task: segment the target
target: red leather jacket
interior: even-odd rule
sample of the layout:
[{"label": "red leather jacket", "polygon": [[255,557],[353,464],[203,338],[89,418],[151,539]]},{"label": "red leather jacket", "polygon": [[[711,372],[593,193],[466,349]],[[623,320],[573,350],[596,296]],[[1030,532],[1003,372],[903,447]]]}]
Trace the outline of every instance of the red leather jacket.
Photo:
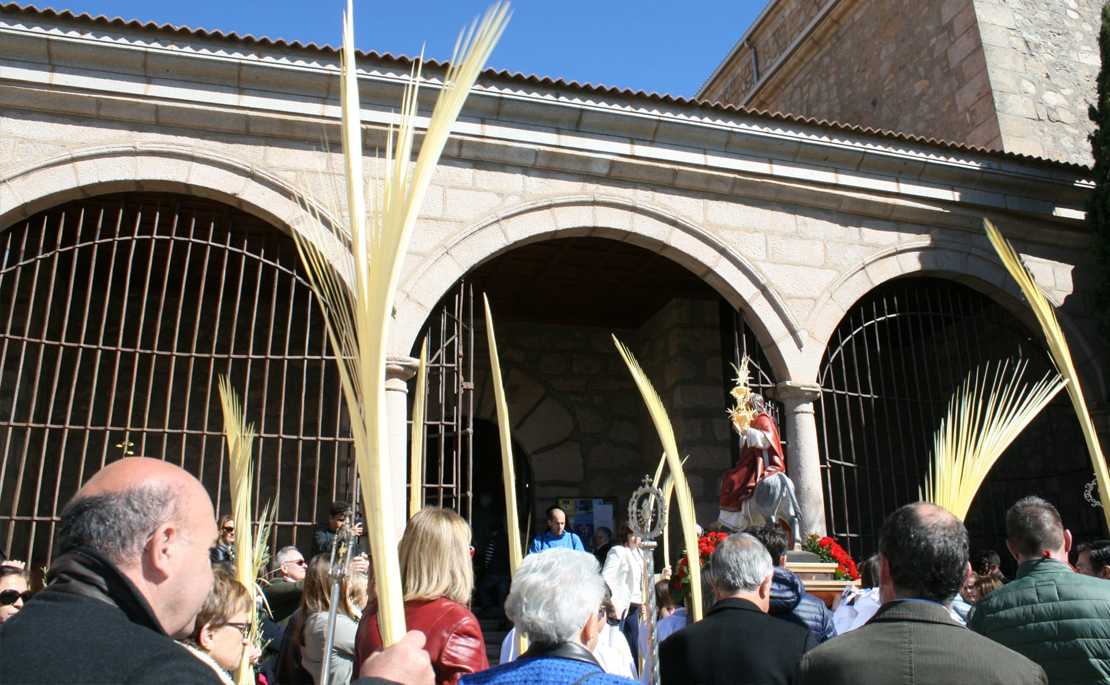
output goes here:
[{"label": "red leather jacket", "polygon": [[[406,624],[407,630],[421,630],[426,636],[425,649],[430,656],[438,685],[456,685],[462,676],[488,669],[489,665],[484,639],[478,620],[465,606],[446,598],[430,601],[415,601],[405,603]],[[368,611],[362,617],[355,640],[355,662],[356,675],[362,662],[382,646],[378,625],[377,611]]]}]

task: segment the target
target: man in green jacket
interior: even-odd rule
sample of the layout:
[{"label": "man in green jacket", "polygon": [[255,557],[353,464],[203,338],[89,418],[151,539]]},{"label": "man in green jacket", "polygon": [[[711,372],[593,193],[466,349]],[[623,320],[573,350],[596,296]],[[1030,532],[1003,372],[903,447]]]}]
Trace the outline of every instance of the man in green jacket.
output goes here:
[{"label": "man in green jacket", "polygon": [[1017,651],[1043,667],[1052,685],[1088,683],[1110,683],[1110,582],[1077,573],[1066,561],[1073,541],[1054,506],[1041,498],[1031,496],[1019,500],[1007,513],[1007,546],[1019,565],[1014,581],[984,598],[973,606],[968,616],[968,628]]}]

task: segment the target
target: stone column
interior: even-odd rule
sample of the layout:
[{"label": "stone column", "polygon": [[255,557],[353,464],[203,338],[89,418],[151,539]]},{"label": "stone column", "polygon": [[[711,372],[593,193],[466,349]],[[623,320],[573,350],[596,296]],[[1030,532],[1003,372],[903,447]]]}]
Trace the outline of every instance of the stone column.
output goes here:
[{"label": "stone column", "polygon": [[397,527],[396,534],[396,542],[400,540],[407,520],[408,484],[408,445],[409,431],[407,423],[408,415],[407,395],[408,389],[407,381],[414,377],[419,367],[419,360],[404,355],[387,355],[385,389],[391,476],[394,514]]},{"label": "stone column", "polygon": [[825,536],[825,507],[821,474],[817,430],[813,402],[821,396],[820,385],[786,381],[777,384],[775,398],[784,405],[786,437],[789,443],[789,453],[788,474],[794,484],[801,509],[800,525],[803,537],[815,533]]}]

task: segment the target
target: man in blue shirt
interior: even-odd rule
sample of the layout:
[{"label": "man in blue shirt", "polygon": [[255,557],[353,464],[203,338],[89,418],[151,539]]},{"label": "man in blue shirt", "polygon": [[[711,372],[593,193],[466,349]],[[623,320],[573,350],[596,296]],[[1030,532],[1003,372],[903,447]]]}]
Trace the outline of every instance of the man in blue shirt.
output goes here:
[{"label": "man in blue shirt", "polygon": [[557,506],[553,506],[547,510],[547,521],[548,529],[533,539],[529,547],[529,553],[535,553],[554,548],[566,548],[585,552],[584,546],[579,536],[573,532],[565,530],[566,526],[566,513]]}]

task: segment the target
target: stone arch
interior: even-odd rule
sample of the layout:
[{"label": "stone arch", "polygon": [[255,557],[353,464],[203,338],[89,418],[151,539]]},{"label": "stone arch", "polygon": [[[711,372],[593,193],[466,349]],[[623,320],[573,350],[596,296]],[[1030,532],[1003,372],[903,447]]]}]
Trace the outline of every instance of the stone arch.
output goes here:
[{"label": "stone arch", "polygon": [[522,204],[489,217],[458,234],[424,257],[403,279],[396,298],[396,323],[391,332],[392,349],[409,350],[419,329],[440,298],[471,269],[494,256],[529,243],[565,237],[594,236],[629,242],[662,255],[685,267],[711,286],[733,306],[753,313],[751,325],[768,356],[777,378],[790,379],[795,356],[800,352],[805,335],[783,300],[751,262],[714,235],[661,209],[620,198],[585,195]]},{"label": "stone arch", "polygon": [[[0,185],[0,231],[47,208],[72,200],[110,193],[132,191],[166,191],[183,193],[220,201],[259,217],[288,234],[313,228],[316,224],[297,202],[298,191],[289,181],[249,162],[215,150],[153,142],[131,142],[89,146],[39,158],[10,172]],[[326,210],[314,203],[321,216],[328,217]]]},{"label": "stone arch", "polygon": [[[1040,336],[1040,326],[1031,310],[1025,302],[1020,290],[993,250],[988,247],[953,241],[923,240],[904,244],[876,253],[839,278],[818,302],[805,327],[808,338],[797,368],[805,374],[804,379],[809,382],[816,378],[825,349],[834,331],[852,306],[874,288],[894,278],[909,275],[935,275],[962,283],[988,296],[1014,315],[1035,335]],[[1076,365],[1083,377],[1084,387],[1102,397],[1107,392],[1100,361],[1086,336],[1058,308],[1057,316],[1068,337]],[[1051,293],[1045,293],[1051,303],[1057,307],[1061,304]]]}]

